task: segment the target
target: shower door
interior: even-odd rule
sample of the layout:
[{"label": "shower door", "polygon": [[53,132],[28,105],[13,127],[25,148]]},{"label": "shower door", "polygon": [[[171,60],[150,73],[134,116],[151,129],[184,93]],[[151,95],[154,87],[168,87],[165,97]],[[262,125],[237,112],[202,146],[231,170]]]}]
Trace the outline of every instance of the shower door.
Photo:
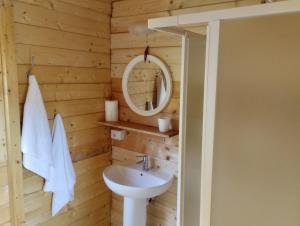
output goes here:
[{"label": "shower door", "polygon": [[181,91],[180,134],[180,147],[179,180],[179,192],[180,196],[178,202],[178,226],[199,226],[200,216],[200,197],[201,175],[201,150],[202,142],[203,100],[204,84],[205,64],[206,38],[205,36],[192,33],[186,33],[183,39],[183,64],[181,82]]},{"label": "shower door", "polygon": [[300,13],[295,13],[287,14],[211,22],[210,35],[214,35],[209,41],[210,52],[208,61],[213,71],[208,71],[206,84],[204,122],[203,168],[205,172],[202,179],[201,208],[201,226],[300,226],[300,41]]}]

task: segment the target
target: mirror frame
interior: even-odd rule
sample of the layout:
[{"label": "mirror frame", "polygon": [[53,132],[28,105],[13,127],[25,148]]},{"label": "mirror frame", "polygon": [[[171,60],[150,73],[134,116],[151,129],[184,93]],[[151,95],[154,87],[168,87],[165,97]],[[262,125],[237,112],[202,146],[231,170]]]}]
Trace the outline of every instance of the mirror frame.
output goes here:
[{"label": "mirror frame", "polygon": [[153,110],[148,111],[142,110],[135,106],[128,93],[128,88],[127,86],[130,74],[135,65],[139,63],[144,61],[144,55],[139,55],[131,60],[126,67],[123,75],[122,84],[123,95],[125,99],[126,102],[130,108],[132,110],[136,113],[143,116],[152,116],[161,112],[168,104],[170,100],[172,93],[172,78],[170,73],[167,67],[159,58],[152,55],[148,55],[146,60],[154,63],[160,67],[160,68],[163,72],[166,79],[166,87],[168,87],[166,94],[166,97],[162,104]]}]

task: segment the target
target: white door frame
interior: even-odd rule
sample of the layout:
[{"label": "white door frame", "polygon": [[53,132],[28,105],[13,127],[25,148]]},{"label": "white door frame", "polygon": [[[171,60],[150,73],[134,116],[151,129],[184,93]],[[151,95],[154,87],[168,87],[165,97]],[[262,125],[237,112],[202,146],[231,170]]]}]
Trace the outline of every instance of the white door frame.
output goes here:
[{"label": "white door frame", "polygon": [[185,28],[186,27],[203,25],[207,25],[209,22],[216,21],[226,20],[239,19],[262,16],[273,15],[287,13],[300,12],[300,0],[289,0],[287,1],[281,1],[276,3],[262,4],[257,4],[249,6],[232,8],[205,12],[185,14],[173,16],[157,18],[149,19],[148,22],[148,27],[151,29],[166,32],[178,34],[184,34]]},{"label": "white door frame", "polygon": [[215,21],[209,23],[207,30],[207,46],[205,75],[204,92],[203,124],[202,141],[202,154],[201,187],[200,216],[200,226],[210,226],[211,206],[212,181],[213,161],[214,136],[215,122],[215,117],[216,97],[217,87],[218,65],[219,39],[220,21]]}]

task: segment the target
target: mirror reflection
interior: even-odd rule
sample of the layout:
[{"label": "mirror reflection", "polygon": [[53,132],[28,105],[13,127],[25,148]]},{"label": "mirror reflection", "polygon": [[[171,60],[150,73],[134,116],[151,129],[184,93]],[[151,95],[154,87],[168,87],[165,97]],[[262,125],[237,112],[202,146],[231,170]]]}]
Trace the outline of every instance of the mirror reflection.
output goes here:
[{"label": "mirror reflection", "polygon": [[170,87],[167,87],[166,77],[160,67],[156,64],[150,61],[145,62],[141,62],[137,63],[131,71],[128,77],[128,94],[133,104],[139,109],[145,111],[151,111],[162,105],[167,97],[167,89]]}]

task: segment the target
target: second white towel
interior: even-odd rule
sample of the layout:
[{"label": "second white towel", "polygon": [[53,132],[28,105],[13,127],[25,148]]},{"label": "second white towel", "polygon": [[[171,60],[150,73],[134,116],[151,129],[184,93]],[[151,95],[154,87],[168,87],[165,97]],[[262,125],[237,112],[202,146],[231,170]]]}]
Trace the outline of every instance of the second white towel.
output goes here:
[{"label": "second white towel", "polygon": [[56,215],[59,211],[62,208],[70,201],[72,201],[74,197],[74,188],[76,180],[76,177],[69,151],[66,134],[61,116],[58,113],[55,118],[52,132],[53,140],[52,146],[53,166],[50,175],[50,179],[46,181],[44,191],[53,192],[52,205],[52,216]]}]

